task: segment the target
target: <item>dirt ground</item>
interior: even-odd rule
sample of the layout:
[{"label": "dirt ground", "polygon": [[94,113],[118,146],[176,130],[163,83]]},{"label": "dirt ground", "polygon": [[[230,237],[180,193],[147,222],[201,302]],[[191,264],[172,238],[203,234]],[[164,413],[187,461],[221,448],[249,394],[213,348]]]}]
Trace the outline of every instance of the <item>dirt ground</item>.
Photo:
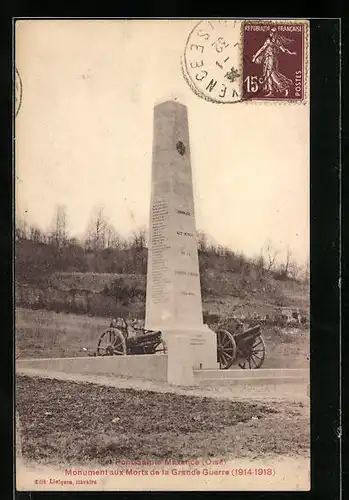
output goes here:
[{"label": "dirt ground", "polygon": [[17,410],[21,424],[22,459],[47,465],[96,462],[110,465],[118,459],[163,458],[180,459],[213,457],[242,458],[263,458],[269,455],[309,456],[309,408],[302,402],[281,401],[277,402],[243,401],[197,396],[110,387],[95,384],[30,377],[18,375],[16,386]]}]

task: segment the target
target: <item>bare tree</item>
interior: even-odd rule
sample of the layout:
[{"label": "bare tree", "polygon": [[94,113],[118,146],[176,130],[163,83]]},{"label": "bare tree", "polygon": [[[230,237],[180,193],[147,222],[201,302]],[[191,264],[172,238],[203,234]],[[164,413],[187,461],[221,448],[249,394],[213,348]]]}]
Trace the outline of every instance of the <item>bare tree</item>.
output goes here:
[{"label": "bare tree", "polygon": [[291,270],[291,268],[294,275],[295,269],[298,274],[298,267],[294,262],[292,259],[292,252],[289,246],[290,245],[287,245],[285,255],[285,259],[284,263],[281,263],[279,267],[279,271],[280,277],[285,278],[289,276]]},{"label": "bare tree", "polygon": [[300,267],[297,263],[296,261],[292,260],[289,263],[288,269],[288,273],[291,278],[295,280],[298,280],[300,277]]},{"label": "bare tree", "polygon": [[107,222],[105,231],[106,237],[106,247],[108,248],[121,249],[122,247],[122,243],[120,235],[117,232],[115,228],[112,224],[108,223]]},{"label": "bare tree", "polygon": [[267,271],[271,271],[274,267],[276,262],[276,258],[279,253],[279,251],[275,248],[274,248],[272,243],[269,239],[266,243],[264,249],[265,247],[264,254],[265,252],[266,269]]},{"label": "bare tree", "polygon": [[254,264],[259,274],[259,276],[263,276],[265,271],[265,259],[261,249],[261,253],[257,256],[255,258],[253,261]]},{"label": "bare tree", "polygon": [[305,265],[304,274],[304,279],[305,283],[307,283],[309,282],[310,274],[310,263],[309,256],[308,258]]},{"label": "bare tree", "polygon": [[113,247],[115,245],[113,245],[116,234],[116,232],[113,226],[109,223],[107,223],[106,226],[105,235],[106,233],[106,247],[109,248]]},{"label": "bare tree", "polygon": [[145,274],[147,267],[147,255],[146,251],[147,243],[147,229],[143,226],[133,232],[130,239],[130,243],[129,250],[133,263],[133,268],[135,273]]},{"label": "bare tree", "polygon": [[16,238],[21,239],[27,239],[28,237],[28,224],[25,218],[26,217],[17,217],[15,225],[15,234]]},{"label": "bare tree", "polygon": [[32,225],[29,229],[29,239],[35,242],[40,243],[44,242],[45,241],[45,237],[43,234],[42,230],[36,226]]},{"label": "bare tree", "polygon": [[147,239],[148,237],[146,228],[143,226],[132,232],[131,238],[131,246],[137,249],[142,249],[146,247],[147,245]]},{"label": "bare tree", "polygon": [[67,225],[67,219],[66,210],[65,206],[61,205],[57,205],[54,214],[51,226],[51,233],[50,238],[52,242],[58,247],[66,244],[68,238]]},{"label": "bare tree", "polygon": [[309,257],[308,257],[304,265],[300,270],[302,280],[304,284],[308,284],[309,283],[310,271],[310,261]]},{"label": "bare tree", "polygon": [[208,247],[208,238],[205,232],[199,230],[197,232],[198,250],[202,252],[206,251]]},{"label": "bare tree", "polygon": [[292,253],[290,248],[287,244],[286,253],[284,268],[284,274],[287,278],[288,275],[291,263],[291,261]]},{"label": "bare tree", "polygon": [[86,232],[85,244],[87,248],[94,250],[99,250],[105,247],[106,243],[107,235],[108,219],[105,215],[103,206],[94,207]]}]

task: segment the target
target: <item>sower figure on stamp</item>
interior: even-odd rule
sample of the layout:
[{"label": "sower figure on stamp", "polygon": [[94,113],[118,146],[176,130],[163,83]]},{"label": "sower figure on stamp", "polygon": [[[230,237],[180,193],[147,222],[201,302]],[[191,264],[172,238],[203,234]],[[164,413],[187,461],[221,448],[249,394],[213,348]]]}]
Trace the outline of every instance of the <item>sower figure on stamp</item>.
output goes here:
[{"label": "sower figure on stamp", "polygon": [[277,33],[277,28],[272,27],[269,35],[262,47],[256,52],[252,58],[252,62],[259,64],[263,62],[263,89],[267,92],[266,96],[271,96],[275,91],[280,93],[284,92],[287,97],[289,89],[293,84],[293,82],[280,72],[278,68],[278,55],[280,51],[289,55],[296,55],[296,52],[289,51],[285,46],[294,41],[289,39],[288,39]]}]

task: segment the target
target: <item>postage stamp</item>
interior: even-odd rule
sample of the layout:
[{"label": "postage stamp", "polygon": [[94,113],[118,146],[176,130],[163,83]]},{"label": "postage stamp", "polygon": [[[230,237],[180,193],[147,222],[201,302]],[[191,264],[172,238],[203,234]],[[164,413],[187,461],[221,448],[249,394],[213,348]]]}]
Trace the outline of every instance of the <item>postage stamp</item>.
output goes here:
[{"label": "postage stamp", "polygon": [[306,21],[255,20],[251,21],[231,20],[204,20],[195,25],[187,38],[182,65],[183,76],[193,92],[199,97],[213,103],[230,104],[249,100],[255,101],[303,102],[306,98],[307,70],[307,31],[308,25]]},{"label": "postage stamp", "polygon": [[307,24],[303,23],[286,22],[280,23],[261,21],[259,22],[245,22],[243,28],[243,89],[242,93],[243,99],[259,100],[302,101],[305,97],[305,78],[306,74],[305,61],[305,41]]}]

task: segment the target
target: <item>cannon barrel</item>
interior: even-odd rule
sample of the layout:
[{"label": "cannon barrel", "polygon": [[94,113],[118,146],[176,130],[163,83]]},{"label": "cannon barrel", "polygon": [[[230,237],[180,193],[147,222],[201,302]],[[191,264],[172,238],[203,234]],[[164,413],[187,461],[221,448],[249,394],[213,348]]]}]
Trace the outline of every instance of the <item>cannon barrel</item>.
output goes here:
[{"label": "cannon barrel", "polygon": [[156,332],[146,333],[133,338],[129,338],[127,342],[129,346],[134,345],[138,345],[149,342],[155,341],[161,338],[162,334],[160,330]]},{"label": "cannon barrel", "polygon": [[251,339],[251,340],[255,338],[260,335],[261,331],[260,325],[257,325],[247,330],[236,333],[234,336],[237,342],[242,341],[247,341]]}]

